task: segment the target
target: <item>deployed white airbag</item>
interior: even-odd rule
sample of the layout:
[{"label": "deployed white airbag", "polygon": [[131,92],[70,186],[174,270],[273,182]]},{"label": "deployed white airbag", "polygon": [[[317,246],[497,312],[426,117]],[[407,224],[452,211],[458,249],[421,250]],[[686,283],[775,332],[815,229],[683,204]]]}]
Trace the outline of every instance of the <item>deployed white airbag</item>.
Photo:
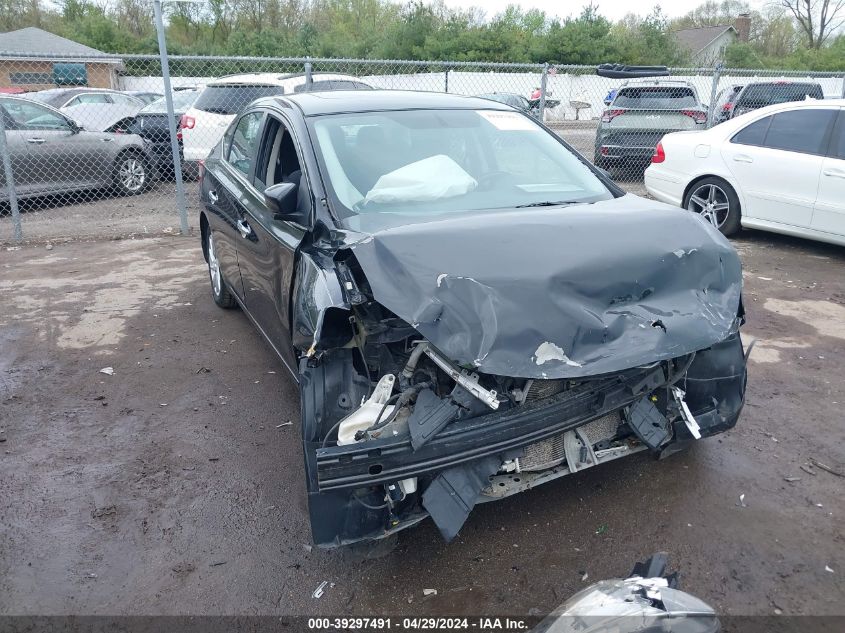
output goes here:
[{"label": "deployed white airbag", "polygon": [[383,203],[430,201],[462,195],[474,190],[478,183],[464,169],[448,156],[440,154],[412,163],[381,176],[365,198],[366,202]]}]

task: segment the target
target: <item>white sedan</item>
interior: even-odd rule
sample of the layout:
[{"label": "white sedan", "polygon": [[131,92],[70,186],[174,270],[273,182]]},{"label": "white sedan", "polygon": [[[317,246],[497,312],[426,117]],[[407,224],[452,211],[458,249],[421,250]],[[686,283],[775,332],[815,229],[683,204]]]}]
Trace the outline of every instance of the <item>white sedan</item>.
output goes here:
[{"label": "white sedan", "polygon": [[766,230],[845,245],[845,99],[785,103],[766,107],[732,119],[705,131],[672,133],[664,136],[656,148],[651,164],[645,172],[645,185],[652,197],[701,214],[727,236],[744,227]]}]

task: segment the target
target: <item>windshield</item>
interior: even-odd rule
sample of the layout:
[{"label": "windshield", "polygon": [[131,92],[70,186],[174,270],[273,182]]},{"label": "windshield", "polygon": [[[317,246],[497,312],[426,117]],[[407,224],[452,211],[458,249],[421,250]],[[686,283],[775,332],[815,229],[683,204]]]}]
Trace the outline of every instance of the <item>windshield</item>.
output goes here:
[{"label": "windshield", "polygon": [[508,208],[556,203],[565,204],[593,202],[614,197],[594,173],[552,135],[524,115],[510,111],[478,110],[415,110],[320,116],[312,123],[323,166],[343,217],[380,213],[430,215],[487,209]]},{"label": "windshield", "polygon": [[[200,91],[179,91],[173,93],[172,97],[174,112],[184,111],[190,107],[197,99]],[[141,109],[140,113],[163,114],[167,112],[166,103],[166,99],[163,96]]]},{"label": "windshield", "polygon": [[280,86],[262,85],[246,85],[231,84],[225,85],[208,86],[195,101],[194,108],[211,113],[227,115],[237,114],[253,101],[259,98],[267,96],[280,95],[284,93],[284,89]]},{"label": "windshield", "polygon": [[737,106],[763,107],[776,104],[803,100],[807,97],[818,99],[823,98],[821,87],[817,84],[772,83],[772,84],[750,84],[740,97]]},{"label": "windshield", "polygon": [[698,103],[694,92],[691,88],[677,87],[638,87],[636,88],[624,88],[620,90],[613,104],[614,107],[637,109],[669,109],[692,108],[697,107]]}]

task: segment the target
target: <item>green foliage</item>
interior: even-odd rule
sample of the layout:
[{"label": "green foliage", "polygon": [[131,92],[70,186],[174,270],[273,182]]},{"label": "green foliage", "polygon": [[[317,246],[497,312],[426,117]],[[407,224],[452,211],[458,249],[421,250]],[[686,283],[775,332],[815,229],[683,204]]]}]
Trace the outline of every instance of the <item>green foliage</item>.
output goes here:
[{"label": "green foliage", "polygon": [[[484,19],[478,9],[464,10],[448,8],[442,1],[410,0],[204,0],[196,2],[165,3],[168,49],[175,54],[224,55],[268,57],[292,56],[472,61],[535,62],[591,65],[606,62],[677,66],[691,63],[672,34],[672,30],[732,23],[736,14],[749,10],[746,0],[708,0],[670,24],[659,7],[646,17],[631,14],[613,25],[591,1],[576,15],[561,20],[536,9],[525,10],[513,4],[500,13]],[[35,25],[103,51],[118,53],[158,53],[150,0],[0,0],[0,31]],[[778,67],[832,71],[845,70],[845,43],[842,36],[818,50],[805,50],[793,18],[776,3],[751,13],[751,41],[733,44],[725,52],[725,65],[736,67]]]}]

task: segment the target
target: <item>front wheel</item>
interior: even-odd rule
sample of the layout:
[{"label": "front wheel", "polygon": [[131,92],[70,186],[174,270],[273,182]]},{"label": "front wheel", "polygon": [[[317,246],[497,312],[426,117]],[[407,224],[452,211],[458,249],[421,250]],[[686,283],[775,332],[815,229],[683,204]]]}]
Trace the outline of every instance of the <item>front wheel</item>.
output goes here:
[{"label": "front wheel", "polygon": [[114,172],[114,183],[119,193],[123,195],[136,195],[144,191],[148,186],[151,179],[151,175],[146,158],[134,153],[128,153],[120,156],[116,162]]},{"label": "front wheel", "polygon": [[733,188],[726,182],[720,178],[710,177],[697,182],[691,187],[684,200],[684,208],[700,215],[726,236],[734,235],[740,228],[741,213],[739,200]]},{"label": "front wheel", "polygon": [[219,260],[215,246],[215,241],[210,227],[207,232],[207,258],[213,299],[218,306],[226,309],[235,307],[236,303],[235,299],[223,278]]}]

